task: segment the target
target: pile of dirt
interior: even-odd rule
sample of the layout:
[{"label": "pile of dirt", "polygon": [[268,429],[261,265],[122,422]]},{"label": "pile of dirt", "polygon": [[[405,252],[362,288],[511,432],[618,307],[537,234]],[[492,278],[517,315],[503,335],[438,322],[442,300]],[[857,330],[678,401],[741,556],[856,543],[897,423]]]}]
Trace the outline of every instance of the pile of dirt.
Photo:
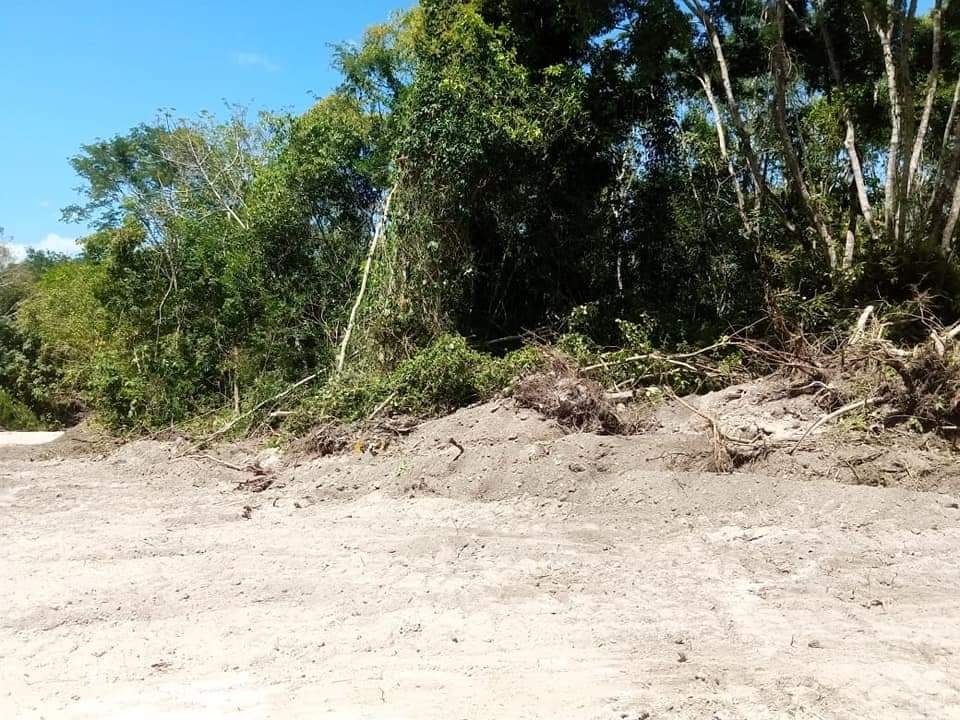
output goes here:
[{"label": "pile of dirt", "polygon": [[806,479],[825,479],[854,484],[904,487],[948,492],[960,490],[960,479],[955,472],[956,454],[949,443],[933,435],[912,433],[899,429],[885,430],[871,419],[868,411],[847,417],[841,427],[828,424],[803,437],[825,413],[815,395],[798,393],[782,380],[770,379],[741,385],[697,397],[663,400],[646,424],[631,435],[576,433],[556,419],[506,400],[475,406],[419,425],[380,443],[358,442],[349,434],[337,443],[342,452],[308,452],[303,444],[286,453],[277,480],[307,504],[350,499],[374,492],[406,497],[429,496],[490,501],[521,497],[534,497],[565,502],[596,499],[610,492],[608,479],[628,470],[707,472],[716,471],[710,424],[715,422],[725,437],[733,439],[732,452],[737,454],[735,472]]},{"label": "pile of dirt", "polygon": [[34,448],[4,448],[3,458],[38,460],[68,457],[112,457],[115,462],[141,462],[144,457],[218,470],[239,487],[246,479],[269,475],[273,491],[287,490],[306,504],[350,499],[374,492],[406,497],[426,495],[462,499],[500,500],[515,497],[579,500],[608,492],[606,479],[627,470],[717,472],[715,441],[719,432],[734,462],[727,468],[742,473],[837,481],[854,484],[951,492],[960,491],[960,476],[955,472],[957,456],[955,445],[935,435],[884,427],[877,409],[865,408],[807,434],[825,413],[823,398],[776,378],[742,384],[700,396],[663,399],[652,411],[648,399],[640,401],[647,420],[629,435],[571,431],[570,417],[602,430],[601,414],[638,412],[621,406],[610,410],[610,403],[586,386],[573,390],[565,377],[538,378],[536,397],[557,399],[545,412],[554,416],[561,405],[569,410],[551,418],[510,398],[480,405],[418,424],[410,418],[385,418],[370,427],[323,425],[290,446],[280,456],[251,442],[221,446],[198,454],[185,443],[134,443],[117,450],[113,441],[88,426],[73,428],[58,442]]},{"label": "pile of dirt", "polygon": [[[780,378],[769,378],[686,399],[687,403],[716,420],[725,432],[738,439],[748,440],[759,450],[737,469],[744,472],[803,478],[824,478],[852,484],[905,487],[917,490],[954,492],[960,489],[960,477],[956,472],[957,453],[954,443],[934,433],[917,432],[884,423],[885,409],[865,407],[807,433],[833,406],[832,398],[807,391]],[[709,468],[713,456],[709,441],[710,423],[678,402],[667,402],[656,412],[657,424],[643,439],[666,447],[669,470],[704,470]]]}]

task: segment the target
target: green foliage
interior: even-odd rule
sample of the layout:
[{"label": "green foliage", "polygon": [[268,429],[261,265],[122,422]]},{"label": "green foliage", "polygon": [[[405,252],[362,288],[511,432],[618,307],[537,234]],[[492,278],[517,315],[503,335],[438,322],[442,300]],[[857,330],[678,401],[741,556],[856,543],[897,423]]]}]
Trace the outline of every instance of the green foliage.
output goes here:
[{"label": "green foliage", "polygon": [[10,396],[4,389],[0,387],[0,428],[11,431],[29,431],[41,429],[41,423],[34,413],[24,404]]},{"label": "green foliage", "polygon": [[364,420],[377,408],[419,416],[427,416],[446,412],[502,394],[509,394],[514,381],[543,367],[547,358],[541,348],[527,345],[500,358],[474,350],[461,336],[444,335],[400,364],[391,372],[384,374],[374,371],[352,372],[342,376],[334,376],[304,401],[301,408],[285,427],[291,433],[301,432],[320,419],[331,418],[341,422],[354,422]]},{"label": "green foliage", "polygon": [[[80,260],[33,253],[21,264],[0,253],[0,380],[10,396],[48,419],[84,405],[118,428],[157,428],[234,406],[249,410],[308,374],[327,379],[307,396],[301,418],[363,419],[378,406],[420,415],[441,412],[507,391],[513,379],[543,364],[544,354],[529,347],[499,359],[475,350],[532,331],[558,338],[558,350],[582,365],[604,364],[603,383],[656,382],[687,390],[704,386],[698,371],[658,358],[656,349],[701,347],[767,313],[808,331],[824,331],[879,294],[897,303],[917,294],[939,298],[938,313],[959,312],[960,272],[935,237],[947,227],[960,137],[946,125],[960,58],[955,7],[946,18],[942,68],[915,188],[897,222],[886,222],[884,175],[890,136],[888,82],[875,29],[889,20],[875,3],[792,3],[782,33],[774,21],[783,5],[754,2],[706,4],[729,65],[734,105],[728,103],[708,25],[673,0],[423,0],[418,6],[368,30],[360,43],[335,49],[342,84],[301,115],[250,115],[239,107],[187,119],[164,115],[118,136],[85,145],[71,163],[83,182],[82,201],[64,215],[92,226]],[[932,64],[933,22],[922,18],[907,44],[901,9],[892,11],[906,92],[905,135],[915,130]],[[856,145],[879,229],[868,231],[849,173],[847,120],[856,126]],[[363,278],[366,282],[343,374],[331,370]],[[840,268],[826,264],[827,243],[814,215],[822,219],[839,254],[849,231],[854,261]],[[728,350],[710,359],[735,373],[742,359]],[[795,148],[806,194],[791,175],[786,148]],[[836,62],[829,62],[823,39],[832,35]],[[704,93],[710,82],[719,100],[716,112]],[[374,227],[386,228],[372,248]]]}]

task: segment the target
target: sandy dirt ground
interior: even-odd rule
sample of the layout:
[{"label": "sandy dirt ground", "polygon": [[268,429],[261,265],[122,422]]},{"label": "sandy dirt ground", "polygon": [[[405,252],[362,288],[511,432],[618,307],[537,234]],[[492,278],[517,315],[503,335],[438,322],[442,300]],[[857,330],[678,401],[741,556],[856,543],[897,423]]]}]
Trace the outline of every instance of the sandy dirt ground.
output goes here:
[{"label": "sandy dirt ground", "polygon": [[960,509],[950,488],[869,487],[803,473],[803,458],[787,473],[767,466],[730,476],[667,469],[670,436],[686,436],[682,419],[667,417],[658,440],[568,435],[534,415],[495,405],[475,408],[424,426],[387,451],[317,458],[260,456],[267,475],[233,471],[202,456],[182,457],[183,445],[140,441],[101,457],[32,456],[0,451],[0,717],[97,720],[170,718],[573,719],[960,718]]},{"label": "sandy dirt ground", "polygon": [[63,432],[26,432],[4,431],[0,430],[0,447],[7,446],[27,446],[40,445],[53,442],[63,436]]}]

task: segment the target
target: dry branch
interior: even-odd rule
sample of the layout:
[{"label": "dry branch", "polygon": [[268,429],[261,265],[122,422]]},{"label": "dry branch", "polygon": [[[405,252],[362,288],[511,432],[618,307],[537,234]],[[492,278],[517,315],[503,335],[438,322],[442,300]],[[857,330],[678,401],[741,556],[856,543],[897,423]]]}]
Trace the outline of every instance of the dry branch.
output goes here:
[{"label": "dry branch", "polygon": [[318,374],[312,374],[293,384],[281,392],[259,403],[248,411],[238,416],[215,432],[203,439],[201,444],[205,444],[225,434],[235,426],[242,420],[253,415],[264,407],[279,400],[288,395],[296,389],[312,381],[318,377]]},{"label": "dry branch", "polygon": [[719,473],[728,473],[733,471],[733,461],[724,441],[743,442],[725,435],[717,419],[687,403],[668,387],[664,387],[663,391],[691,412],[697,415],[706,421],[710,429],[710,437],[713,454],[714,470]]},{"label": "dry branch", "polygon": [[854,411],[878,404],[882,399],[874,397],[857,401],[846,405],[830,413],[824,415],[815,422],[811,427],[806,430],[789,452],[792,455],[809,435],[824,424]]},{"label": "dry branch", "polygon": [[689,353],[673,354],[667,355],[656,352],[636,355],[625,358],[601,362],[582,368],[581,372],[588,372],[636,362],[649,361],[655,361],[678,365],[696,372],[701,372],[702,370],[682,361],[696,357],[721,348],[727,347],[730,343],[725,340]]}]

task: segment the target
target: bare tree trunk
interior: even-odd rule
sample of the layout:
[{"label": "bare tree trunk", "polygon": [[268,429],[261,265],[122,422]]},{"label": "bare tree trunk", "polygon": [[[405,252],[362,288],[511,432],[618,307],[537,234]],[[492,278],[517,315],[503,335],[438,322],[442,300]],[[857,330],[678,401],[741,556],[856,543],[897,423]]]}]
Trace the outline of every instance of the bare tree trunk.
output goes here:
[{"label": "bare tree trunk", "polygon": [[855,259],[856,245],[856,235],[858,219],[857,192],[855,187],[851,187],[850,200],[848,204],[848,224],[846,232],[844,251],[842,262],[842,269],[847,270],[851,268]]},{"label": "bare tree trunk", "polygon": [[784,158],[790,177],[802,200],[803,207],[821,238],[825,244],[831,271],[837,270],[837,258],[833,239],[829,230],[804,179],[801,167],[789,133],[786,118],[786,49],[784,39],[784,0],[777,0],[777,42],[773,52],[773,59],[775,90],[775,116],[776,124],[783,148]]},{"label": "bare tree trunk", "polygon": [[351,311],[340,347],[336,362],[336,370],[338,374],[343,370],[346,359],[346,354],[356,320],[357,314],[364,298],[374,257],[380,241],[385,233],[392,200],[400,182],[399,177],[385,197],[380,217],[376,225],[368,250],[359,290]]},{"label": "bare tree trunk", "polygon": [[929,241],[943,246],[943,235],[948,218],[944,214],[944,208],[954,189],[954,184],[958,179],[958,171],[960,171],[960,119],[952,107],[953,127],[948,127],[945,135],[942,154],[937,173],[937,178],[934,189],[927,207],[927,216],[930,228]]},{"label": "bare tree trunk", "polygon": [[956,83],[947,121],[945,126],[944,135],[942,142],[941,154],[944,158],[949,148],[951,134],[951,130],[960,102],[960,77]]},{"label": "bare tree trunk", "polygon": [[960,215],[960,177],[958,177],[955,185],[953,197],[950,209],[948,213],[944,229],[941,240],[941,250],[946,257],[952,252],[953,246],[953,238]]},{"label": "bare tree trunk", "polygon": [[941,0],[937,0],[932,14],[933,24],[933,40],[931,68],[928,78],[927,91],[920,123],[914,142],[906,179],[906,193],[909,198],[913,188],[914,180],[918,171],[931,115],[938,87],[942,38],[942,11],[949,6],[950,0],[946,0],[941,8]]},{"label": "bare tree trunk", "polygon": [[[907,215],[911,206],[909,193],[907,191],[907,176],[911,150],[914,143],[916,128],[914,88],[910,66],[910,59],[916,16],[917,0],[910,0],[908,9],[903,16],[897,10],[893,16],[900,21],[891,24],[891,28],[901,27],[901,36],[896,48],[896,57],[897,77],[899,85],[901,114],[901,142],[897,159],[897,187],[895,237],[902,242],[907,236]],[[897,8],[902,7],[901,0],[897,0]]]},{"label": "bare tree trunk", "polygon": [[752,224],[747,213],[745,197],[731,157],[727,146],[726,131],[724,127],[718,103],[712,89],[712,84],[708,74],[698,78],[703,87],[714,117],[714,124],[717,132],[720,151],[722,159],[726,162],[729,175],[733,184],[736,196],[738,209],[745,231],[748,235],[752,234]]},{"label": "bare tree trunk", "polygon": [[892,34],[892,23],[884,29],[878,22],[876,30],[880,40],[888,84],[888,93],[890,105],[891,125],[886,171],[884,206],[884,219],[887,236],[892,242],[899,242],[897,231],[898,226],[899,188],[898,174],[900,163],[900,154],[902,126],[902,109],[898,78],[897,64],[893,51],[891,38]]},{"label": "bare tree trunk", "polygon": [[[873,209],[868,197],[862,165],[856,143],[856,131],[849,106],[845,102],[843,112],[846,129],[844,145],[847,153],[852,173],[856,184],[857,198],[869,232],[871,236],[875,236],[874,215]],[[818,25],[825,48],[832,78],[837,87],[841,88],[844,83],[830,34],[823,18],[818,17]],[[822,12],[823,6],[823,0],[816,0],[817,10]]]},{"label": "bare tree trunk", "polygon": [[727,104],[740,146],[740,150],[746,159],[755,188],[754,205],[758,210],[767,188],[765,178],[761,172],[759,161],[753,149],[750,134],[736,101],[728,65],[724,54],[720,37],[716,27],[699,0],[683,0],[684,5],[700,20],[708,34],[719,66]]}]

